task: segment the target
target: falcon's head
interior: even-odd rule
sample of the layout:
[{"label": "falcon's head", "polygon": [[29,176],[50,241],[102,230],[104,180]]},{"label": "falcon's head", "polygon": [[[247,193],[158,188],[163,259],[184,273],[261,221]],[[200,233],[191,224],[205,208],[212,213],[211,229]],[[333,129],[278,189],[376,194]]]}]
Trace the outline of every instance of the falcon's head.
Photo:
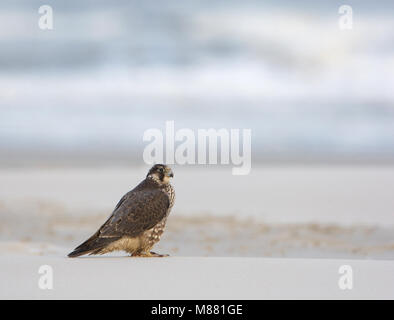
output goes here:
[{"label": "falcon's head", "polygon": [[147,175],[147,177],[153,178],[153,179],[161,184],[168,184],[170,179],[174,176],[172,171],[171,168],[163,164],[155,164],[149,171]]}]

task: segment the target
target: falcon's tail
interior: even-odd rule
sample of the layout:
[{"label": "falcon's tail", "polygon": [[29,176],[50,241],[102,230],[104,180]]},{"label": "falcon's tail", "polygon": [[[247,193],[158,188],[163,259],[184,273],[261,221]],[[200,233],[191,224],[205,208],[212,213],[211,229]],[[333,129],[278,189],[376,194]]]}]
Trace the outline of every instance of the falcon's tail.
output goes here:
[{"label": "falcon's tail", "polygon": [[109,244],[114,241],[120,239],[118,238],[100,238],[99,236],[99,232],[97,232],[91,237],[87,240],[77,247],[72,252],[68,254],[68,257],[72,258],[80,256],[86,254],[90,253],[91,254],[96,254],[98,253]]}]

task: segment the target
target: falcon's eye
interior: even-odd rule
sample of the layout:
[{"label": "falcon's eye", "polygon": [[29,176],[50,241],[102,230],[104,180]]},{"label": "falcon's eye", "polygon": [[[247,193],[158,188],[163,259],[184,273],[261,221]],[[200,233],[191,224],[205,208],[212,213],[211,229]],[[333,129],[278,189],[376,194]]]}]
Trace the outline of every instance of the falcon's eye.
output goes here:
[{"label": "falcon's eye", "polygon": [[158,170],[160,170],[158,171],[162,173],[164,170],[161,166]]}]

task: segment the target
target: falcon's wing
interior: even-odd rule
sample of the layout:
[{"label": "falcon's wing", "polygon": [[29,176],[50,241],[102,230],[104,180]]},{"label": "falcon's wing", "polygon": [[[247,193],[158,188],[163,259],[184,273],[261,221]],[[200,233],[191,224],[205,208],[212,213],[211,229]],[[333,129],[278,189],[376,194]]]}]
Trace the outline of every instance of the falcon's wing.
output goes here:
[{"label": "falcon's wing", "polygon": [[113,213],[103,226],[99,229],[99,237],[119,237],[125,235],[132,237],[138,236],[145,231],[150,229],[153,227],[165,217],[170,203],[168,196],[159,189],[144,189],[140,190],[136,189],[129,192],[121,199],[115,208]]}]

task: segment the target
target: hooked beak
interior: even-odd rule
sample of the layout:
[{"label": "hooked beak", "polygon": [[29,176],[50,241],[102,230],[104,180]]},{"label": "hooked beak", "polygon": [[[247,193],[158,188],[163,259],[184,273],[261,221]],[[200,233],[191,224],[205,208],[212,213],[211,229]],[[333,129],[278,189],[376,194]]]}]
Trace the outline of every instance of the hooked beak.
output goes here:
[{"label": "hooked beak", "polygon": [[173,178],[174,176],[174,175],[171,169],[168,169],[166,173],[166,176]]}]

